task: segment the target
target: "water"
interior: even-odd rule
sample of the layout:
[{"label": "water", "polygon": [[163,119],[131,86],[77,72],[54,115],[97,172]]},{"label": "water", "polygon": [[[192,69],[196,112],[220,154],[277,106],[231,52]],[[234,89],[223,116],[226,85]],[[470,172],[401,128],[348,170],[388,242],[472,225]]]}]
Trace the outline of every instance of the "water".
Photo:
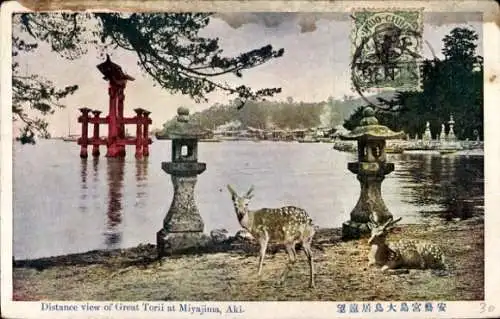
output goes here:
[{"label": "water", "polygon": [[[134,147],[128,147],[126,160],[99,158],[79,159],[79,148],[76,144],[55,140],[41,140],[34,146],[15,143],[13,168],[14,206],[14,255],[16,259],[44,257],[99,249],[132,247],[142,243],[155,243],[156,233],[162,226],[163,219],[168,210],[174,192],[170,176],[161,170],[161,161],[170,161],[170,141],[154,141],[149,159],[137,161],[134,157]],[[356,160],[353,154],[334,151],[330,143],[222,142],[218,143],[199,143],[199,160],[207,163],[207,170],[198,177],[195,195],[198,207],[205,223],[205,232],[218,228],[227,228],[231,234],[240,229],[225,184],[232,184],[238,192],[246,191],[251,185],[255,186],[255,195],[250,208],[273,207],[287,204],[301,206],[309,212],[316,224],[322,227],[338,227],[346,221],[359,196],[360,187],[355,175],[347,171],[347,162]],[[429,216],[455,217],[456,208],[483,206],[484,190],[483,156],[469,156],[429,154],[388,154],[389,160],[395,163],[396,170],[387,176],[382,185],[383,198],[390,211],[396,216],[402,216],[405,223],[418,223]]]}]

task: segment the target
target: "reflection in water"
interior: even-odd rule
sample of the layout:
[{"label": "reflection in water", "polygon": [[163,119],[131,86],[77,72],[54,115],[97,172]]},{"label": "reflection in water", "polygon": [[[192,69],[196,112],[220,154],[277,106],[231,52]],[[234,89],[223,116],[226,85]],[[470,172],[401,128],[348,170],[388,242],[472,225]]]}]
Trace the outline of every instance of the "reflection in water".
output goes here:
[{"label": "reflection in water", "polygon": [[148,165],[149,163],[147,158],[140,160],[136,160],[136,176],[135,174],[136,180],[136,184],[137,188],[136,199],[135,207],[144,207],[144,201],[142,201],[146,194],[148,183]]},{"label": "reflection in water", "polygon": [[108,194],[108,210],[107,214],[108,218],[107,227],[107,232],[105,233],[106,241],[106,246],[109,248],[115,248],[120,243],[122,238],[121,233],[118,229],[122,219],[122,208],[123,186],[125,160],[122,158],[107,158],[107,172]]},{"label": "reflection in water", "polygon": [[87,165],[88,167],[87,159],[85,158],[81,158],[81,179],[82,189],[87,189]]},{"label": "reflection in water", "polygon": [[93,181],[94,183],[98,181],[98,175],[99,169],[98,171],[99,163],[99,157],[93,157],[92,161],[93,163]]},{"label": "reflection in water", "polygon": [[93,157],[92,160],[92,184],[94,185],[92,188],[92,200],[93,202],[97,202],[102,195],[97,191],[96,192],[95,186],[99,181],[99,157]]},{"label": "reflection in water", "polygon": [[86,212],[87,211],[87,207],[86,205],[88,188],[87,181],[87,159],[85,158],[81,158],[81,167],[80,165],[81,171],[80,175],[81,179],[81,186],[80,199],[80,203],[79,207],[82,212]]},{"label": "reflection in water", "polygon": [[[477,211],[475,207],[484,205],[484,163],[483,158],[475,158],[476,162],[473,166],[470,160],[465,161],[463,157],[459,159],[453,156],[448,156],[445,162],[447,167],[446,171],[451,172],[445,178],[449,180],[442,193],[443,202],[447,209],[442,216],[447,219],[457,218],[464,219],[472,217],[473,213]],[[462,173],[454,173],[459,169]]]},{"label": "reflection in water", "polygon": [[[92,180],[88,180],[89,173],[87,159],[82,159],[81,164],[81,196],[80,194],[81,202],[80,209],[82,212],[87,210],[89,205],[87,198],[88,188],[88,183],[91,182],[92,200],[96,201],[102,196],[97,189],[99,183],[106,183],[108,192],[107,201],[107,217],[105,237],[105,244],[108,249],[118,248],[122,240],[122,231],[119,229],[122,222],[124,181],[126,161],[121,158],[106,158],[106,180],[100,180],[99,173],[99,157],[92,158]],[[136,160],[135,167],[136,170],[135,175],[137,192],[136,193],[136,207],[141,207],[145,206],[145,202],[140,200],[146,198],[148,183],[148,159]]]},{"label": "reflection in water", "polygon": [[397,174],[407,181],[402,192],[403,201],[419,206],[436,205],[442,208],[438,211],[440,216],[447,219],[459,218],[463,219],[471,217],[474,212],[479,210],[475,207],[484,205],[484,157],[474,157],[450,155],[414,154],[401,154],[398,165],[403,169],[397,170]]}]

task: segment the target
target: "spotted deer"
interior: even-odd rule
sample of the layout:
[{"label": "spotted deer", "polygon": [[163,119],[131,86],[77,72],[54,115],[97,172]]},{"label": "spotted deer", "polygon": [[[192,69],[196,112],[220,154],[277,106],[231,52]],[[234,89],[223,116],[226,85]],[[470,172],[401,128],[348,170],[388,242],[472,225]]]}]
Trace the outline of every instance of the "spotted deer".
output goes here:
[{"label": "spotted deer", "polygon": [[392,217],[383,224],[376,222],[378,216],[374,213],[370,217],[370,221],[367,225],[371,231],[371,236],[367,243],[372,246],[368,257],[369,261],[368,266],[383,266],[379,269],[383,272],[398,273],[403,271],[403,268],[410,269],[446,269],[445,256],[439,247],[431,243],[424,241],[402,239],[396,242],[392,242],[386,243],[386,238],[392,226],[401,220],[401,217],[395,220]]},{"label": "spotted deer", "polygon": [[296,259],[295,245],[300,242],[309,264],[309,287],[314,288],[314,271],[311,245],[313,237],[315,233],[315,228],[310,217],[304,209],[292,206],[287,206],[279,208],[263,208],[256,210],[249,210],[248,206],[250,201],[253,196],[253,185],[244,196],[239,196],[231,186],[227,185],[229,191],[233,202],[235,211],[240,225],[246,230],[259,242],[260,248],[260,254],[258,271],[258,275],[261,275],[263,263],[265,256],[268,242],[284,244],[289,257],[286,269],[281,276],[281,281],[283,284]]}]

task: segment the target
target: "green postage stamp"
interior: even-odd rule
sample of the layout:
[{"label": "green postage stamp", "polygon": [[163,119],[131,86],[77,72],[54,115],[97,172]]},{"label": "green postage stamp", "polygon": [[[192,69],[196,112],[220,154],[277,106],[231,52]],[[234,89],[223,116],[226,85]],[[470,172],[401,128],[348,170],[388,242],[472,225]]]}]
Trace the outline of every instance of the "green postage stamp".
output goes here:
[{"label": "green postage stamp", "polygon": [[352,43],[352,84],[355,91],[361,92],[374,89],[396,89],[401,90],[418,89],[420,83],[419,60],[421,58],[422,36],[423,27],[421,10],[389,11],[379,11],[361,10],[353,12]]}]

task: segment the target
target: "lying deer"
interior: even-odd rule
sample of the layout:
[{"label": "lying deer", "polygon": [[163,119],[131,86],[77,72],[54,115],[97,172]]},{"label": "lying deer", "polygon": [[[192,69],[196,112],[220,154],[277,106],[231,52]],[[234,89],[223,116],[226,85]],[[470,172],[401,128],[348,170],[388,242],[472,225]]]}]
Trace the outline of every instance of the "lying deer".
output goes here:
[{"label": "lying deer", "polygon": [[260,277],[267,247],[269,242],[284,244],[289,258],[287,266],[281,277],[281,281],[284,282],[289,271],[296,260],[295,244],[301,243],[304,252],[308,260],[310,273],[309,287],[314,288],[314,272],[311,245],[313,237],[315,233],[315,229],[309,216],[305,210],[294,206],[287,206],[279,208],[264,208],[251,211],[248,207],[249,202],[252,197],[253,187],[243,196],[239,196],[230,185],[226,185],[231,195],[237,217],[240,225],[246,230],[259,242],[260,248],[260,255],[258,273]]},{"label": "lying deer", "polygon": [[[376,222],[372,216],[370,216],[370,222],[367,224],[371,231],[371,236],[368,243],[372,247],[368,257],[369,261],[368,266],[376,265],[381,267],[382,272],[398,273],[397,268],[416,269],[445,269],[446,267],[444,255],[439,247],[429,242],[412,240],[402,240],[395,242],[386,243],[386,237],[393,225],[402,219],[401,217],[395,220],[391,217],[388,221],[381,225]],[[373,214],[376,219],[377,214]]]}]

